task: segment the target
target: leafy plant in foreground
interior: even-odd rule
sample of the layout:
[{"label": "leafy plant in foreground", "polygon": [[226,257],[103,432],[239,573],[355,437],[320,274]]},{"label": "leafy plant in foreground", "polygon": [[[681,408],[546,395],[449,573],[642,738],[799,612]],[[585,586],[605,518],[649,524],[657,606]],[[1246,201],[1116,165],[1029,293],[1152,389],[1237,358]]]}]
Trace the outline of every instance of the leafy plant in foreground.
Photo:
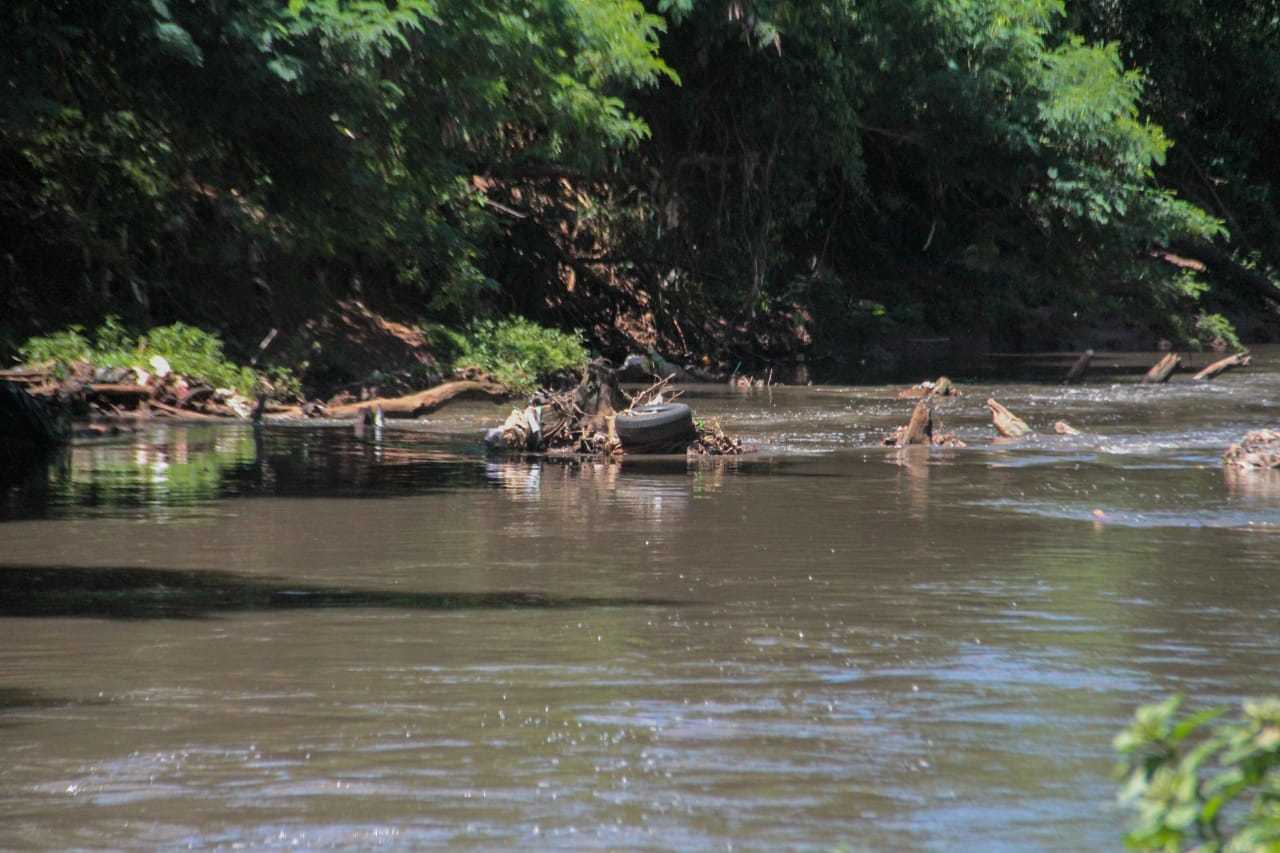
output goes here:
[{"label": "leafy plant in foreground", "polygon": [[1115,749],[1125,758],[1121,768],[1125,778],[1120,800],[1135,807],[1139,817],[1126,839],[1130,846],[1142,849],[1225,851],[1280,851],[1280,697],[1245,702],[1241,719],[1223,720],[1226,709],[1216,708],[1179,716],[1183,697],[1174,696],[1164,702],[1139,707],[1130,726],[1115,739]]}]

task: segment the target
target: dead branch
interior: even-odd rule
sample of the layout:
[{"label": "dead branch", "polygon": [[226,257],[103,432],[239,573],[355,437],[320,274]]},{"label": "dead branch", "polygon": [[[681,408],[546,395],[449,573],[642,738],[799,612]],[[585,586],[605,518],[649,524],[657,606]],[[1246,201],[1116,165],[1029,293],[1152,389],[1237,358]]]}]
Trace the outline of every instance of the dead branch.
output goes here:
[{"label": "dead branch", "polygon": [[1196,373],[1193,379],[1202,381],[1209,380],[1230,368],[1248,366],[1251,361],[1251,357],[1247,352],[1234,354],[1213,363]]}]

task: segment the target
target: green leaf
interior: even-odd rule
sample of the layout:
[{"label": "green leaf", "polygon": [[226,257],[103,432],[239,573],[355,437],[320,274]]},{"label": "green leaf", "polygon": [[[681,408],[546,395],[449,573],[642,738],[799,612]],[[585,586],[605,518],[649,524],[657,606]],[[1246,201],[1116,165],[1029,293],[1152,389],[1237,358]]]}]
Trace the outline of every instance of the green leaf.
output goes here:
[{"label": "green leaf", "polygon": [[193,66],[202,66],[204,59],[203,53],[195,43],[188,31],[178,24],[171,22],[164,22],[156,24],[155,33],[160,45],[162,52],[179,59]]}]

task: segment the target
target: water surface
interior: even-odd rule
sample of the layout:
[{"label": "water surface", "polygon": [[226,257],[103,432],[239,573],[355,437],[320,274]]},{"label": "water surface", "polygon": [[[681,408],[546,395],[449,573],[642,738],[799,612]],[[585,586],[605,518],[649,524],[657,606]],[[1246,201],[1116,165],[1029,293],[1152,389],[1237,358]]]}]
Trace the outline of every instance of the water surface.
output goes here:
[{"label": "water surface", "polygon": [[[941,412],[969,449],[897,452],[876,445],[911,409],[884,387],[781,388],[744,394],[691,388],[687,400],[760,449],[743,459],[691,463],[675,458],[603,463],[485,459],[476,437],[503,407],[467,404],[415,425],[359,438],[345,428],[159,427],[140,436],[78,446],[0,490],[0,846],[432,845],[714,849],[1118,848],[1126,817],[1113,806],[1110,740],[1137,704],[1182,690],[1207,703],[1277,691],[1280,648],[1280,475],[1232,476],[1217,463],[1223,447],[1248,429],[1277,424],[1280,351],[1211,383],[1147,388],[1103,380],[1068,389],[1046,384],[973,385]],[[1064,417],[1087,434],[994,445],[982,401],[992,394],[1041,430]]]}]

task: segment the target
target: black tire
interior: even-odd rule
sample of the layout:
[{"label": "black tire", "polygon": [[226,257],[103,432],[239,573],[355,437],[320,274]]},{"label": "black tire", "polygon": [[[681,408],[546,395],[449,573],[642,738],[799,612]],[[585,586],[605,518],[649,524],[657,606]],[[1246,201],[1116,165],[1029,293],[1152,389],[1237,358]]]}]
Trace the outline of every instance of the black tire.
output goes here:
[{"label": "black tire", "polygon": [[628,414],[618,414],[615,419],[615,430],[624,447],[651,447],[659,445],[674,445],[684,441],[692,441],[696,436],[692,411],[688,406],[680,403],[670,403],[643,406]]}]

